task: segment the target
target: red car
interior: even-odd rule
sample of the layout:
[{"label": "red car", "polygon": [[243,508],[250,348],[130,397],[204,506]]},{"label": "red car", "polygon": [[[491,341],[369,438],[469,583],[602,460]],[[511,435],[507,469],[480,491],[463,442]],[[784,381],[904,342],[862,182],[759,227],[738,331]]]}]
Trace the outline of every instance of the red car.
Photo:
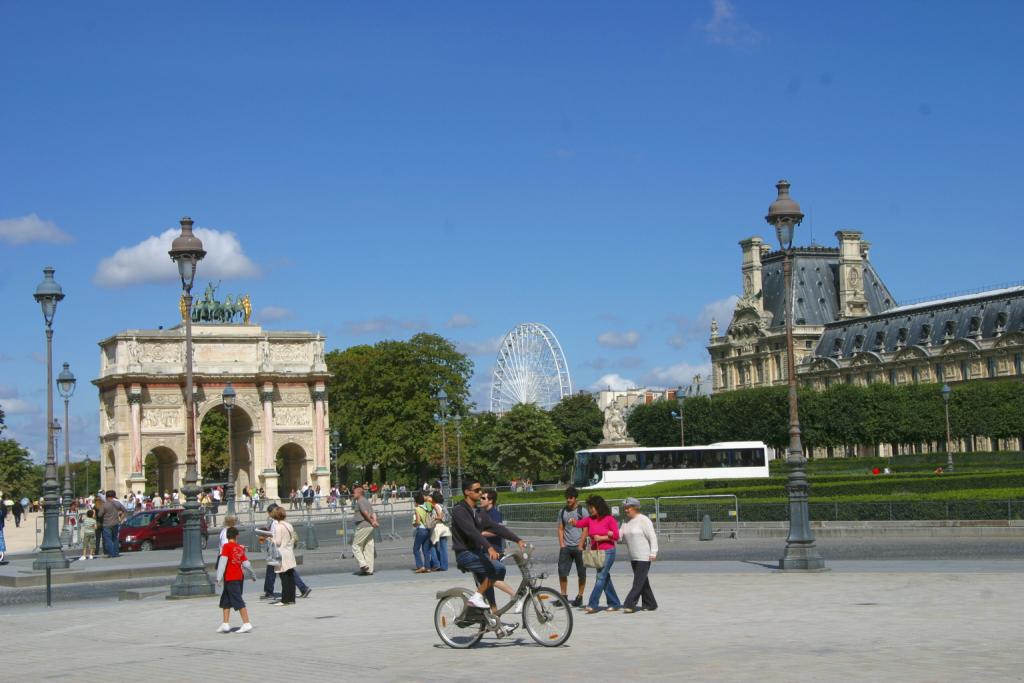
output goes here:
[{"label": "red car", "polygon": [[[120,527],[119,536],[120,549],[124,551],[167,549],[182,547],[183,543],[184,521],[183,508],[170,508],[137,512],[127,519]],[[200,516],[201,549],[206,549],[208,543],[207,534],[208,530],[205,518]]]}]

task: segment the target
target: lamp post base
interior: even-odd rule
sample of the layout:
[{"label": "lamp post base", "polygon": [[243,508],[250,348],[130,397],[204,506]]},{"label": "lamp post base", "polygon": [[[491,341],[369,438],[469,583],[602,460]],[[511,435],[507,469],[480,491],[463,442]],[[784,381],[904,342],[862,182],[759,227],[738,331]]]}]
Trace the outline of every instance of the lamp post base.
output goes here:
[{"label": "lamp post base", "polygon": [[166,599],[184,599],[213,596],[215,592],[214,585],[204,567],[196,571],[179,571]]},{"label": "lamp post base", "polygon": [[32,565],[33,570],[58,569],[67,569],[70,565],[69,561],[64,555],[61,548],[54,549],[42,550],[36,557]]},{"label": "lamp post base", "polygon": [[825,571],[825,562],[816,549],[814,535],[810,525],[808,498],[809,488],[804,467],[804,460],[799,451],[790,450],[788,462],[789,471],[786,489],[789,499],[789,510],[790,526],[783,557],[779,563],[780,571]]},{"label": "lamp post base", "polygon": [[803,545],[787,545],[783,557],[779,562],[779,569],[783,571],[830,571],[825,565],[825,561],[818,552],[814,545],[807,546]]}]

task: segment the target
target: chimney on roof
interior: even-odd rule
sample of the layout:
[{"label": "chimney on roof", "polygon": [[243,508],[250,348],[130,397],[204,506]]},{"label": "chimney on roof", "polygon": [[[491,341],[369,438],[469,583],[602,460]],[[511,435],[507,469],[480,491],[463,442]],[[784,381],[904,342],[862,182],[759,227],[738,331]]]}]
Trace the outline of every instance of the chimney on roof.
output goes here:
[{"label": "chimney on roof", "polygon": [[864,267],[867,255],[869,244],[861,239],[863,233],[853,230],[839,230],[835,234],[839,242],[840,256],[838,278],[839,306],[838,313],[840,319],[863,317],[869,313],[865,291]]},{"label": "chimney on roof", "polygon": [[738,242],[742,249],[742,276],[743,298],[752,301],[759,311],[763,311],[763,297],[758,295],[762,292],[763,283],[762,278],[762,260],[764,244],[762,238],[754,236]]}]

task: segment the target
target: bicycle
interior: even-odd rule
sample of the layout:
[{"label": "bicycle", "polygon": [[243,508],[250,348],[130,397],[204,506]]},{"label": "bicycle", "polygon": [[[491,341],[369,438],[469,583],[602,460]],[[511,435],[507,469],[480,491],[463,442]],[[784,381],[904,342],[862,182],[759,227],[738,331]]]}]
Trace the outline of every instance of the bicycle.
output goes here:
[{"label": "bicycle", "polygon": [[508,603],[494,613],[487,609],[475,607],[467,603],[473,592],[460,586],[437,592],[438,603],[434,615],[435,628],[442,641],[450,647],[460,649],[472,647],[479,642],[486,633],[493,632],[500,639],[512,634],[518,623],[507,629],[500,619],[520,600],[524,600],[521,619],[527,632],[538,644],[547,647],[555,647],[564,644],[572,634],[573,616],[569,602],[555,590],[541,586],[540,581],[547,577],[545,573],[533,574],[531,570],[533,546],[529,545],[522,551],[516,546],[501,559],[514,559],[523,577],[516,593]]}]

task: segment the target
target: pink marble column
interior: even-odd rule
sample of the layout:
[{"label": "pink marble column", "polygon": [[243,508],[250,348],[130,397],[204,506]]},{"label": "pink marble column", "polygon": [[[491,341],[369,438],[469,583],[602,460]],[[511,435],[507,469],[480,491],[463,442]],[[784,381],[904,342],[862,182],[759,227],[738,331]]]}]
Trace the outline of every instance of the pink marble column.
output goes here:
[{"label": "pink marble column", "polygon": [[275,454],[273,450],[273,384],[267,381],[263,386],[261,393],[261,397],[263,408],[263,446],[262,461],[257,469],[257,473],[262,471],[275,469]]},{"label": "pink marble column", "polygon": [[141,450],[141,385],[132,385],[129,391],[128,396],[131,412],[131,417],[130,434],[132,473],[143,473],[143,462]]},{"label": "pink marble column", "polygon": [[326,395],[324,389],[319,389],[314,392],[315,419],[314,436],[314,449],[316,466],[318,470],[326,469],[327,465],[325,447],[325,410],[324,410]]}]

